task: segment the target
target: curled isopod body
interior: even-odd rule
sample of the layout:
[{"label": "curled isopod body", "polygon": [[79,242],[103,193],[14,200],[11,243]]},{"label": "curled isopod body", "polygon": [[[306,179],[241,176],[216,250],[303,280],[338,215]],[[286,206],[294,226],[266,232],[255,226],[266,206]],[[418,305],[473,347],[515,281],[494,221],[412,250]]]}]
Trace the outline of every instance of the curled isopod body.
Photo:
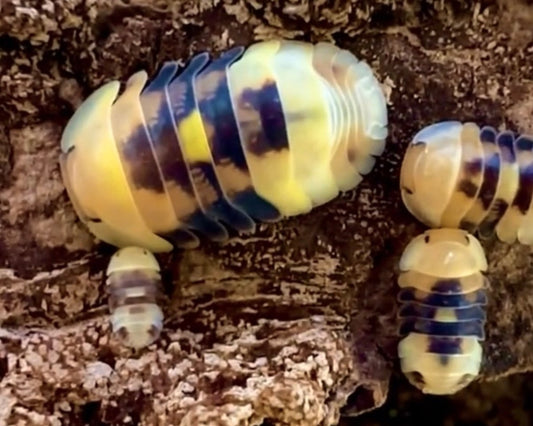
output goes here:
[{"label": "curled isopod body", "polygon": [[163,324],[163,314],[158,304],[161,288],[160,267],[154,256],[144,248],[136,247],[126,247],[117,251],[112,257],[107,269],[107,285],[109,296],[109,304],[111,315],[112,329],[124,345],[138,349],[151,344],[159,337]]},{"label": "curled isopod body", "polygon": [[495,232],[500,240],[507,243],[518,242],[529,245],[533,244],[533,137],[524,135],[517,136],[511,131],[498,132],[490,126],[480,127],[473,123],[462,123],[455,121],[445,121],[428,126],[419,132],[408,147],[402,165],[400,182],[402,198],[408,210],[423,223],[431,227],[461,228],[481,236],[489,236]]},{"label": "curled isopod body", "polygon": [[60,160],[63,180],[78,216],[98,238],[118,247],[141,246],[154,252],[169,251],[174,247],[190,248],[198,246],[200,237],[216,241],[226,241],[229,229],[238,232],[253,232],[258,221],[269,222],[304,213],[357,186],[363,176],[371,171],[377,158],[384,150],[387,133],[387,110],[383,92],[370,67],[349,52],[327,43],[310,44],[296,41],[275,40],[256,43],[248,48],[233,47],[214,59],[206,53],[197,54],[181,69],[176,62],[166,62],[155,77],[149,81],[146,72],[140,71],[130,77],[123,92],[119,95],[120,83],[113,80],[93,92],[78,109],[65,128],[61,141],[62,153]]},{"label": "curled isopod body", "polygon": [[425,393],[441,395],[454,393],[464,388],[478,376],[482,359],[482,348],[480,341],[484,340],[484,332],[487,278],[484,274],[487,268],[486,256],[482,247],[475,237],[463,230],[443,228],[429,230],[413,239],[405,249],[400,260],[400,271],[398,282],[400,289],[398,296],[400,307],[398,315],[400,321],[399,330],[402,337],[398,347],[401,369],[411,383]]}]

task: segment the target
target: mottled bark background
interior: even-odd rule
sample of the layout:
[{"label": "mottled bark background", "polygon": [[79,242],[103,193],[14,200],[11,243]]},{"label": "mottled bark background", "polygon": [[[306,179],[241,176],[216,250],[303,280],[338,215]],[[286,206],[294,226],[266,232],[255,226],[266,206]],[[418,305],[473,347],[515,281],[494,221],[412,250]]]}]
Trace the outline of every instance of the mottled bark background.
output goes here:
[{"label": "mottled bark background", "polygon": [[[484,364],[480,381],[451,399],[424,397],[407,385],[397,371],[395,326],[396,263],[407,241],[424,228],[403,209],[398,190],[399,165],[407,143],[419,128],[442,119],[472,120],[524,132],[533,130],[533,2],[524,0],[474,1],[430,0],[190,0],[0,0],[0,424],[11,425],[334,425],[342,413],[353,416],[385,403],[392,371],[394,378],[387,407],[349,420],[343,424],[410,424],[419,417],[434,425],[483,420],[485,424],[531,424],[523,401],[531,402],[532,390],[523,374],[492,384],[497,378],[533,370],[533,268],[530,248],[483,240],[490,262],[491,289]],[[360,187],[307,215],[260,228],[256,235],[234,239],[226,245],[206,244],[199,250],[161,256],[166,282],[165,331],[157,344],[137,354],[122,348],[109,335],[103,272],[113,248],[97,245],[76,218],[61,183],[58,162],[60,133],[77,104],[100,84],[114,78],[124,80],[141,67],[153,73],[165,59],[184,58],[206,49],[216,54],[227,47],[276,36],[312,41],[331,40],[372,64],[384,86],[389,102],[390,135],[387,150]]]}]

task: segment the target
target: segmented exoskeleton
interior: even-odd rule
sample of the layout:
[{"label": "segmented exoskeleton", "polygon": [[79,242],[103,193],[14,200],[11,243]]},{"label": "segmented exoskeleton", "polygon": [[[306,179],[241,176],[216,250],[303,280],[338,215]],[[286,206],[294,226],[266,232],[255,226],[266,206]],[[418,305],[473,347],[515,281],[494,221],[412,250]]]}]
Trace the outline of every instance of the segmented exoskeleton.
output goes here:
[{"label": "segmented exoskeleton", "polygon": [[149,345],[159,337],[163,324],[163,313],[158,305],[161,289],[160,267],[154,256],[145,249],[137,247],[127,247],[119,250],[113,255],[107,269],[107,284],[109,295],[109,304],[111,315],[112,330],[125,345],[137,349]]},{"label": "segmented exoskeleton", "polygon": [[524,135],[519,136],[510,131],[497,132],[494,128],[487,126],[480,129],[476,124],[447,121],[430,125],[419,132],[407,149],[402,166],[400,186],[403,200],[408,210],[420,221],[431,227],[463,228],[472,233],[477,232],[482,236],[487,236],[495,232],[500,240],[507,243],[518,242],[533,245],[533,137]]},{"label": "segmented exoskeleton", "polygon": [[197,247],[200,235],[215,241],[226,241],[229,229],[252,233],[257,221],[276,221],[282,217],[305,213],[337,196],[339,192],[354,188],[373,167],[376,158],[384,149],[387,132],[387,116],[384,95],[369,66],[348,52],[327,43],[310,44],[292,41],[265,41],[245,48],[235,47],[212,60],[206,52],[195,56],[180,70],[177,62],[166,62],[153,80],[149,81],[145,71],[132,75],[119,97],[119,81],[109,82],[94,92],[79,108],[66,127],[61,143],[63,153],[60,160],[65,186],[80,218],[99,239],[119,247],[140,246],[155,252],[168,251],[175,247]]},{"label": "segmented exoskeleton", "polygon": [[398,296],[399,303],[400,335],[405,337],[399,342],[398,351],[402,370],[410,382],[425,393],[438,394],[452,394],[465,387],[479,374],[482,358],[482,348],[479,342],[484,340],[485,306],[487,302],[486,289],[488,283],[484,273],[487,269],[487,261],[483,248],[475,237],[463,230],[443,228],[429,230],[413,239],[405,249],[401,258],[398,282],[400,289]]}]

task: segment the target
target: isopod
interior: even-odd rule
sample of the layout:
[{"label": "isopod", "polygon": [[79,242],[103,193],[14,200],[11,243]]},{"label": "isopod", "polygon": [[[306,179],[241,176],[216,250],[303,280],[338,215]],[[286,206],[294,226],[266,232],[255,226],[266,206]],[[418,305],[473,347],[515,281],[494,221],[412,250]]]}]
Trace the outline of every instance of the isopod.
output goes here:
[{"label": "isopod", "polygon": [[119,97],[120,82],[112,81],[97,89],[82,103],[68,123],[62,136],[60,164],[64,183],[77,214],[97,238],[118,247],[139,246],[154,252],[170,251],[173,247],[192,248],[198,246],[200,237],[216,241],[225,241],[231,232],[253,232],[257,222],[269,222],[304,213],[333,199],[339,192],[353,189],[373,168],[376,158],[384,151],[387,134],[387,112],[384,94],[370,67],[349,52],[328,43],[312,44],[294,41],[275,40],[256,43],[247,48],[233,47],[214,60],[206,53],[197,54],[182,68],[175,62],[166,62],[151,81],[144,70],[133,74]]},{"label": "isopod", "polygon": [[158,304],[160,298],[161,286],[160,268],[156,259],[148,250],[138,247],[126,247],[119,250],[112,256],[107,269],[107,287],[109,295],[109,306],[111,314],[112,331],[124,345],[137,349],[147,346],[154,342],[159,336],[163,326],[163,313]]},{"label": "isopod", "polygon": [[398,295],[400,306],[398,314],[399,320],[399,333],[403,338],[397,347],[402,371],[410,382],[425,393],[442,395],[454,393],[464,388],[478,376],[482,360],[482,347],[480,343],[485,338],[484,329],[487,299],[486,290],[488,283],[486,275],[487,261],[483,248],[475,237],[463,230],[442,228],[429,230],[413,239],[406,247],[400,259],[398,283],[400,288]]},{"label": "isopod", "polygon": [[489,236],[495,233],[500,240],[506,243],[518,241],[523,244],[533,245],[533,136],[517,135],[509,130],[498,132],[491,126],[480,127],[474,123],[463,123],[456,121],[444,121],[426,127],[419,132],[407,148],[402,165],[400,183],[402,198],[407,209],[419,220],[430,227],[461,228],[481,236]]}]

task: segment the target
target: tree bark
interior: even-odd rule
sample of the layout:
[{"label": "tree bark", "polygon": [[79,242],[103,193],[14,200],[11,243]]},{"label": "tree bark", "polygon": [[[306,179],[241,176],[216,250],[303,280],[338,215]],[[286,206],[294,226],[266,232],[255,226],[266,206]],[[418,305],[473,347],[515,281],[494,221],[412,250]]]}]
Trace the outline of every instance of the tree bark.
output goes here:
[{"label": "tree bark", "polygon": [[[251,0],[120,0],[1,0],[0,17],[0,425],[140,424],[145,425],[336,425],[341,414],[356,415],[384,403],[391,371],[396,368],[396,278],[398,257],[409,240],[425,229],[404,208],[399,195],[399,168],[406,145],[420,127],[445,119],[470,120],[523,132],[533,128],[533,52],[533,6],[520,1],[324,0],[265,1]],[[111,339],[103,274],[113,248],[97,245],[77,219],[62,185],[58,164],[60,132],[80,101],[105,81],[125,78],[142,67],[152,74],[164,60],[184,58],[204,50],[216,54],[227,47],[273,37],[334,41],[374,67],[388,97],[390,134],[384,155],[359,187],[307,215],[260,227],[254,235],[159,257],[166,274],[165,330],[157,344],[135,354]],[[505,245],[493,239],[482,241],[489,259],[490,301],[481,380],[495,380],[506,375],[533,370],[533,269],[529,247]]]}]

